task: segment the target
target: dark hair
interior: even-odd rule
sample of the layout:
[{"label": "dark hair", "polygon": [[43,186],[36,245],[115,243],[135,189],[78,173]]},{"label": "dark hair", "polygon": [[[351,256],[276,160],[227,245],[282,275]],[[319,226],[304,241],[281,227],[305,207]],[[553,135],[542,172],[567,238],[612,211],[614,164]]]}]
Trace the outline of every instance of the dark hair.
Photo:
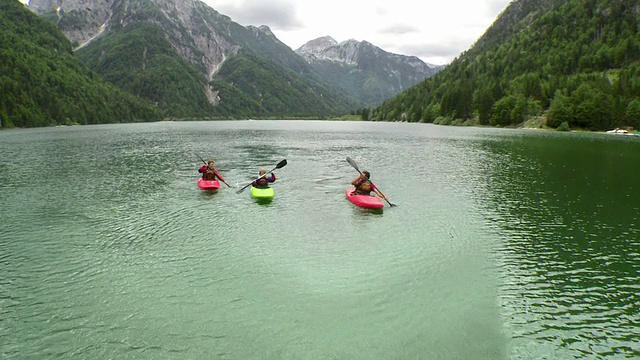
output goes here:
[{"label": "dark hair", "polygon": [[363,171],[363,173],[367,178],[368,180],[370,177],[370,173],[367,171]]}]

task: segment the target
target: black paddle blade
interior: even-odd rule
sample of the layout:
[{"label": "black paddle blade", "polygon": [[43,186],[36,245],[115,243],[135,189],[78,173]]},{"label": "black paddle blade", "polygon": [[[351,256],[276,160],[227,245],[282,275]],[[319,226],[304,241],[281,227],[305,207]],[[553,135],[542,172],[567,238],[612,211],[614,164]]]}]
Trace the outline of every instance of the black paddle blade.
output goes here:
[{"label": "black paddle blade", "polygon": [[279,169],[285,166],[286,164],[287,166],[287,160],[285,159],[283,160],[276,165],[276,169]]},{"label": "black paddle blade", "polygon": [[360,171],[356,162],[348,156],[347,155],[346,160],[347,162],[359,172],[361,172]]}]

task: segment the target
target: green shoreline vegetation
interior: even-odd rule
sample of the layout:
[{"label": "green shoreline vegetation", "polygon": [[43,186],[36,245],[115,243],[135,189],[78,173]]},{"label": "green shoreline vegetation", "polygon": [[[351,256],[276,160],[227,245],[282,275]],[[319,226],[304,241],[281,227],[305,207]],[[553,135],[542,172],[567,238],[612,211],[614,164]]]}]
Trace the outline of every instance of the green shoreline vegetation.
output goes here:
[{"label": "green shoreline vegetation", "polygon": [[0,75],[0,128],[53,126],[60,125],[153,121],[163,117],[154,105],[127,93],[113,85],[104,81],[74,56],[70,42],[53,24],[29,11],[17,0],[0,2]]},{"label": "green shoreline vegetation", "polygon": [[[433,123],[437,125],[506,127],[587,131],[604,131],[616,128],[631,130],[640,128],[640,19],[637,15],[637,1],[625,0],[513,1],[476,43],[436,75],[371,109],[344,110],[356,106],[323,87],[322,93],[329,94],[320,103],[300,75],[272,61],[266,56],[246,52],[228,60],[220,70],[219,77],[209,82],[221,91],[222,102],[215,108],[199,90],[206,86],[197,69],[178,57],[156,27],[150,24],[140,24],[102,38],[75,53],[70,42],[54,23],[33,13],[17,0],[0,2],[0,129],[66,125],[164,121],[268,119],[276,120],[389,121]],[[135,56],[148,43],[154,44],[147,53],[147,73],[133,71],[140,59]],[[260,102],[247,94],[260,91]],[[105,50],[119,47],[127,51],[109,53]],[[115,72],[105,72],[112,64]]]},{"label": "green shoreline vegetation", "polygon": [[529,1],[521,0],[512,2],[473,47],[462,54],[441,72],[384,103],[372,112],[370,119],[377,121],[405,121],[455,124],[476,118],[479,124],[494,126],[519,126],[531,117],[546,116],[548,127],[557,128],[566,122],[571,129],[605,130],[620,127],[640,128],[640,19],[635,11],[637,4],[633,0],[568,1],[560,2],[553,0]]}]

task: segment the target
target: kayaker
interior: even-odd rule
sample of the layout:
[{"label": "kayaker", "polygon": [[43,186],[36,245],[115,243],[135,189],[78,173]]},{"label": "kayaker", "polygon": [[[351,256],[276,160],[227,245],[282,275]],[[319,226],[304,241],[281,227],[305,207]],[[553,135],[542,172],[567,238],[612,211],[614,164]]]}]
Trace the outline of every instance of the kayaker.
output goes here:
[{"label": "kayaker", "polygon": [[205,180],[214,180],[219,179],[223,182],[225,182],[225,179],[220,175],[218,171],[215,167],[214,165],[214,161],[210,160],[209,160],[206,165],[202,165],[199,169],[199,173],[202,173],[202,178]]},{"label": "kayaker", "polygon": [[258,188],[267,188],[269,187],[269,183],[271,183],[275,182],[276,178],[275,174],[272,171],[270,176],[266,176],[266,170],[260,168],[259,172],[259,176],[260,178],[256,180],[255,179],[251,186]]},{"label": "kayaker", "polygon": [[352,181],[351,184],[355,186],[356,190],[354,191],[354,195],[371,195],[371,191],[374,191],[380,198],[387,199],[376,187],[370,180],[370,173],[367,171],[362,171],[361,175]]}]

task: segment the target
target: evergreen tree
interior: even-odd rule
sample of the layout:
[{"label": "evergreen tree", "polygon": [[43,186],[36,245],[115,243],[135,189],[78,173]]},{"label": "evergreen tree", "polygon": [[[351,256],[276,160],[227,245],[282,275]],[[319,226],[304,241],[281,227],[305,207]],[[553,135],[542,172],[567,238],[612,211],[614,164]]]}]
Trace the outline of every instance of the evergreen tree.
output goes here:
[{"label": "evergreen tree", "polygon": [[441,72],[373,109],[371,117],[375,120],[396,121],[398,115],[420,109],[422,121],[432,122],[438,117],[469,119],[477,117],[479,123],[501,126],[521,124],[529,116],[546,114],[548,126],[556,127],[565,122],[572,127],[601,130],[633,123],[635,105],[629,106],[640,97],[640,78],[638,68],[640,57],[640,18],[635,10],[638,5],[637,0],[570,0],[566,1],[548,0],[517,0],[512,2],[473,47],[459,56]]}]

